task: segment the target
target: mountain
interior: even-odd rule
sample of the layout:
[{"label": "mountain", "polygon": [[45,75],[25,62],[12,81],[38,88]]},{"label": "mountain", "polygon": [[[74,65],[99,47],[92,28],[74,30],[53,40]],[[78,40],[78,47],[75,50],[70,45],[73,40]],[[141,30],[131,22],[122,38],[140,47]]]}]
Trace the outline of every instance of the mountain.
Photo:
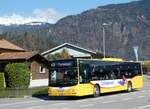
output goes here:
[{"label": "mountain", "polygon": [[58,38],[62,43],[65,42],[70,42],[81,46],[87,48],[94,49],[98,49],[102,51],[102,47],[103,47],[102,43],[103,37],[103,28],[102,24],[105,23],[111,23],[113,24],[108,26],[104,26],[105,30],[106,46],[106,54],[111,56],[124,58],[127,59],[135,59],[135,55],[133,49],[134,46],[138,46],[138,50],[139,58],[142,59],[150,59],[150,47],[149,49],[150,43],[150,6],[150,0],[140,0],[142,1],[137,1],[124,4],[114,4],[105,6],[101,6],[94,9],[88,10],[80,14],[71,16],[68,16],[62,19],[55,24],[52,29],[52,39],[55,39],[55,42]]},{"label": "mountain", "polygon": [[0,36],[1,40],[3,38],[8,40],[14,43],[27,50],[31,51],[35,50],[41,52],[42,52],[57,45],[53,40],[52,42],[49,32],[50,31],[49,29],[52,25],[48,23],[40,22],[29,22],[29,23],[18,25],[10,25],[8,26],[4,25],[0,25]]},{"label": "mountain", "polygon": [[[105,6],[100,6],[94,9],[88,10],[80,14],[67,16],[61,19],[55,24],[41,23],[36,22],[22,25],[0,26],[1,37],[5,37],[12,40],[16,43],[18,43],[21,47],[25,47],[26,49],[33,50],[43,51],[58,44],[62,44],[62,43],[66,42],[78,45],[87,48],[94,50],[98,50],[102,51],[103,45],[102,43],[103,39],[103,23],[111,23],[111,25],[104,26],[106,43],[106,55],[123,58],[131,60],[135,60],[135,56],[133,48],[136,46],[138,49],[139,59],[141,60],[146,59],[150,59],[150,31],[150,0],[139,0],[141,1],[136,1],[128,3],[122,4],[113,4]],[[40,23],[42,25],[36,25]]]}]

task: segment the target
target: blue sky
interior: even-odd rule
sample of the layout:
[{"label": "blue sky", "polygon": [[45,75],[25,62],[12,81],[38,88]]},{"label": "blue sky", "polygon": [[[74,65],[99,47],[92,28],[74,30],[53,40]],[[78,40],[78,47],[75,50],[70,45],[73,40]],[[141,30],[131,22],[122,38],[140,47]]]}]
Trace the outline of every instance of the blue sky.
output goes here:
[{"label": "blue sky", "polygon": [[61,18],[65,16],[70,15],[78,14],[86,10],[90,9],[95,8],[98,6],[100,6],[110,4],[125,3],[133,1],[136,1],[134,0],[0,0],[0,23],[6,22],[10,23],[9,22],[13,23],[13,22],[17,23],[21,23],[39,20],[40,21],[44,21],[52,23],[54,23]]}]

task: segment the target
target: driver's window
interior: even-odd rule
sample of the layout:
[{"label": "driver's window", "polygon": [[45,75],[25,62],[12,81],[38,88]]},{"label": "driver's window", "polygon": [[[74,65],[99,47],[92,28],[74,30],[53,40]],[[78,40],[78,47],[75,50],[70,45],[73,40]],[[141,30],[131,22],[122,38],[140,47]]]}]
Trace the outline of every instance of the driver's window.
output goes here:
[{"label": "driver's window", "polygon": [[52,71],[51,76],[51,80],[54,82],[56,82],[56,71]]}]

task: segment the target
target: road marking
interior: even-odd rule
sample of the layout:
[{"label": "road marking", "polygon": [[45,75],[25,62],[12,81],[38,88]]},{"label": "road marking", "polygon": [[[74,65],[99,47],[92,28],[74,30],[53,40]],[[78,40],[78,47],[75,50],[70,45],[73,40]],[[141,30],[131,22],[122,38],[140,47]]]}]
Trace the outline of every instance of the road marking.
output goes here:
[{"label": "road marking", "polygon": [[150,105],[146,105],[144,106],[140,106],[139,109],[142,109],[150,107]]},{"label": "road marking", "polygon": [[92,106],[95,104],[88,104],[84,105],[79,106],[81,107],[85,107]]},{"label": "road marking", "polygon": [[121,100],[125,101],[130,100],[133,98],[124,98]]},{"label": "road marking", "polygon": [[58,105],[68,104],[63,102],[61,103],[59,103],[51,104],[55,106]]},{"label": "road marking", "polygon": [[146,96],[142,95],[141,96],[137,96],[137,98],[144,98]]},{"label": "road marking", "polygon": [[13,105],[24,104],[37,102],[42,102],[40,101],[24,101],[22,102],[18,102],[12,103],[0,104],[0,107],[5,106]]},{"label": "road marking", "polygon": [[113,100],[104,102],[102,103],[111,103],[118,102],[116,100]]},{"label": "road marking", "polygon": [[124,93],[126,94],[122,94],[119,96],[125,96],[130,94],[128,93]]}]

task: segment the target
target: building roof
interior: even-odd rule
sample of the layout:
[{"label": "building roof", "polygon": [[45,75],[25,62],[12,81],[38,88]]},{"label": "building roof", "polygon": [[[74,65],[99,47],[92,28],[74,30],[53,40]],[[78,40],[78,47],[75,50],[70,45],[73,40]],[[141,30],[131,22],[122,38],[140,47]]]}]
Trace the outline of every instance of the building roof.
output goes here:
[{"label": "building roof", "polygon": [[29,59],[39,53],[35,52],[13,52],[11,53],[1,53],[0,56],[0,60],[14,60],[25,59],[25,60]]},{"label": "building roof", "polygon": [[23,48],[19,47],[16,45],[4,39],[1,39],[0,42],[0,49],[5,49],[14,50],[21,51],[25,51]]},{"label": "building roof", "polygon": [[40,54],[45,55],[51,53],[55,51],[64,47],[71,48],[82,51],[83,52],[85,52],[91,54],[96,54],[96,52],[83,48],[69,43],[65,43],[63,44],[48,50]]}]

